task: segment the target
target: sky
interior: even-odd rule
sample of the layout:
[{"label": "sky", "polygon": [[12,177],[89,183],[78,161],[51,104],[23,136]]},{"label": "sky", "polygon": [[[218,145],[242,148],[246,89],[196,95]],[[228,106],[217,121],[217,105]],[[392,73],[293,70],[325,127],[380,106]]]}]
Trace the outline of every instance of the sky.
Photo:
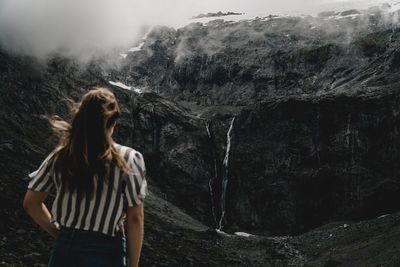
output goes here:
[{"label": "sky", "polygon": [[90,58],[93,54],[106,52],[115,47],[134,43],[140,36],[140,30],[143,25],[154,25],[158,24],[178,27],[188,23],[190,17],[202,13],[222,11],[228,11],[241,12],[249,14],[315,14],[326,9],[346,9],[383,1],[375,0],[355,0],[351,2],[335,0],[212,0],[75,0],[0,0],[0,46],[12,52],[45,58],[54,53],[61,53],[67,56],[82,58]]}]

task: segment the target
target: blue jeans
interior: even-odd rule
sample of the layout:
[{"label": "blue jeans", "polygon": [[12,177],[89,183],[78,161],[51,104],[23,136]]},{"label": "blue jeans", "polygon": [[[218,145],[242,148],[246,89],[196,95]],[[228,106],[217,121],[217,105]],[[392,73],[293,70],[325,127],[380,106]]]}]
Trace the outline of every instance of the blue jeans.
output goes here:
[{"label": "blue jeans", "polygon": [[51,254],[48,267],[122,267],[126,266],[126,241],[124,236],[120,235],[114,237],[108,236],[98,232],[64,228],[62,228],[56,238]]}]

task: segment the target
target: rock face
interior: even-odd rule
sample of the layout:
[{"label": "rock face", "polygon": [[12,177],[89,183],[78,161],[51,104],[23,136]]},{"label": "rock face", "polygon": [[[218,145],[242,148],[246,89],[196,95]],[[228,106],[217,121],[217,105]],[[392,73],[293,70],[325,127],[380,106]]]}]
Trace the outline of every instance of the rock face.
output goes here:
[{"label": "rock face", "polygon": [[[164,27],[155,28],[149,33],[142,50],[130,53],[118,68],[108,66],[105,59],[97,59],[83,67],[69,59],[55,58],[45,63],[0,51],[0,149],[2,173],[0,179],[0,216],[8,219],[0,221],[0,256],[7,264],[17,257],[22,267],[46,261],[49,240],[43,239],[20,208],[26,185],[26,175],[36,167],[57,142],[41,114],[57,114],[67,118],[69,100],[76,101],[91,85],[111,87],[117,97],[123,113],[114,136],[117,142],[136,148],[144,154],[151,191],[146,212],[148,218],[144,248],[143,266],[303,266],[364,266],[347,264],[353,261],[352,256],[331,252],[341,246],[360,246],[365,240],[358,235],[357,228],[369,230],[370,222],[362,222],[336,243],[328,241],[324,230],[309,230],[331,222],[369,219],[400,210],[399,158],[399,134],[400,94],[397,89],[399,58],[398,52],[400,33],[386,15],[375,10],[372,14],[350,12],[342,14],[323,14],[316,18],[269,17],[235,23],[218,20],[205,25],[193,24],[178,30]],[[391,217],[390,223],[372,220],[375,246],[379,244],[379,238],[386,235],[385,229],[397,238],[397,230],[391,226],[398,222],[398,215]],[[396,251],[386,248],[386,259],[374,258],[367,263],[394,264]],[[142,94],[109,85],[109,81],[116,81],[148,91]],[[33,241],[10,256],[10,251],[21,244],[25,237]],[[249,232],[260,236],[238,237],[233,232]],[[275,235],[302,234],[297,238],[264,236]],[[342,234],[336,227],[328,226],[329,231]],[[228,235],[212,230],[221,227]],[[324,259],[325,252],[333,259]],[[320,250],[315,243],[323,244]]]},{"label": "rock face", "polygon": [[[398,12],[386,13],[387,6],[366,11],[351,10],[340,13],[324,13],[317,17],[268,17],[239,22],[213,21],[207,24],[195,23],[177,30],[164,27],[155,28],[149,33],[142,50],[128,55],[121,69],[112,73],[112,77],[136,86],[149,87],[166,98],[177,102],[210,122],[209,127],[213,135],[210,139],[210,151],[203,150],[208,170],[201,179],[195,181],[205,192],[209,178],[216,226],[221,215],[221,202],[224,157],[226,148],[226,136],[231,118],[236,117],[233,133],[227,193],[227,231],[246,230],[254,232],[279,234],[300,233],[328,222],[343,219],[364,219],[399,210],[398,149],[398,85],[399,75],[397,70],[400,33],[395,18]],[[180,189],[194,182],[189,179],[183,179],[167,194],[174,198]],[[197,218],[208,218],[209,214],[193,206],[186,210]],[[161,158],[169,158],[160,150]]]},{"label": "rock face", "polygon": [[234,135],[231,165],[229,199],[230,215],[228,222],[237,223],[239,228],[248,230],[271,229],[276,233],[299,233],[331,221],[349,219],[356,220],[374,217],[399,210],[399,170],[396,163],[400,160],[399,146],[400,138],[398,134],[399,122],[399,93],[395,90],[388,92],[379,91],[368,95],[335,95],[319,97],[299,97],[270,100],[248,108],[238,115]]},{"label": "rock face", "polygon": [[155,28],[149,34],[141,51],[129,54],[125,61],[125,67],[113,74],[125,83],[140,86],[147,86],[167,97],[179,101],[190,101],[204,107],[224,104],[242,106],[272,97],[307,94],[322,94],[328,92],[348,92],[397,83],[398,47],[399,32],[394,19],[397,13],[388,14],[376,12],[356,15],[329,16],[299,18],[293,17],[277,17],[271,16],[250,21],[234,22],[216,20],[206,24],[194,23],[177,30],[164,27]]}]

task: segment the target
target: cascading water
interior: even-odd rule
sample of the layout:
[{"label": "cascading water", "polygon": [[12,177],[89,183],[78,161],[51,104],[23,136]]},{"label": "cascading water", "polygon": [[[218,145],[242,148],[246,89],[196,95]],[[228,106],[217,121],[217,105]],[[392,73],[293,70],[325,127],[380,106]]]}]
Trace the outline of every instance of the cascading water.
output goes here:
[{"label": "cascading water", "polygon": [[215,225],[216,226],[218,225],[215,208],[213,183],[214,184],[217,180],[218,170],[217,163],[217,159],[215,151],[214,139],[214,135],[211,128],[211,121],[208,121],[206,124],[207,135],[208,135],[210,143],[209,145],[212,158],[213,158],[214,168],[214,173],[210,177],[208,184],[210,194],[211,204],[212,213]]},{"label": "cascading water", "polygon": [[316,122],[317,126],[316,127],[316,131],[314,139],[314,147],[317,158],[318,164],[322,163],[321,162],[321,155],[320,157],[321,152],[320,141],[321,143],[320,122],[320,112],[319,107],[317,113]]},{"label": "cascading water", "polygon": [[153,132],[152,137],[153,141],[152,145],[153,147],[153,151],[159,151],[160,132],[160,125],[158,119],[157,120],[156,106],[157,105],[153,104],[151,110],[152,115]]},{"label": "cascading water", "polygon": [[[222,166],[222,180],[218,173],[218,160],[215,143],[215,138],[214,134],[212,130],[212,121],[208,121],[206,124],[207,135],[208,135],[210,142],[210,152],[213,159],[214,171],[213,175],[211,175],[208,183],[211,201],[213,218],[216,226],[216,231],[222,234],[226,234],[222,231],[226,220],[225,216],[226,212],[226,193],[229,177],[229,158],[233,133],[233,129],[235,118],[234,116],[231,121],[229,129],[227,133],[227,143],[226,150]],[[215,204],[215,199],[218,192],[220,193],[219,197],[220,201],[220,205],[218,208]],[[219,183],[221,180],[221,187],[219,191]]]},{"label": "cascading water", "polygon": [[224,225],[226,209],[226,193],[229,177],[229,157],[231,146],[232,132],[235,119],[235,116],[231,121],[231,123],[229,129],[227,133],[227,144],[225,156],[223,162],[223,173],[222,182],[221,197],[220,201],[221,209],[221,216],[219,222],[218,229],[216,230],[222,231]]},{"label": "cascading water", "polygon": [[132,147],[135,142],[135,118],[133,110],[133,107],[135,107],[136,101],[133,92],[129,92],[130,94],[130,111],[131,127],[132,127],[131,134],[131,145]]}]

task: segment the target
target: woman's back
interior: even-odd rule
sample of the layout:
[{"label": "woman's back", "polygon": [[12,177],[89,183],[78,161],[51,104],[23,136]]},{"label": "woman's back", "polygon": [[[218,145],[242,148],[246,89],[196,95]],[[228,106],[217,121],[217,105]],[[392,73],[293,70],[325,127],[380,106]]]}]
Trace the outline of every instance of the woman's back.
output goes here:
[{"label": "woman's back", "polygon": [[109,176],[107,182],[100,182],[96,178],[94,185],[94,193],[91,198],[85,197],[80,200],[79,199],[76,191],[70,192],[67,185],[63,182],[59,174],[55,173],[54,164],[56,158],[51,154],[47,157],[38,170],[30,174],[31,180],[27,188],[33,191],[44,191],[55,195],[55,199],[52,206],[51,211],[53,215],[53,221],[62,226],[70,228],[77,229],[96,231],[109,235],[115,236],[118,226],[123,214],[124,207],[139,205],[143,200],[146,195],[147,187],[145,176],[146,169],[142,154],[132,148],[114,143],[115,148],[126,161],[132,170],[132,174],[126,174],[119,168],[115,164],[111,166]]}]

